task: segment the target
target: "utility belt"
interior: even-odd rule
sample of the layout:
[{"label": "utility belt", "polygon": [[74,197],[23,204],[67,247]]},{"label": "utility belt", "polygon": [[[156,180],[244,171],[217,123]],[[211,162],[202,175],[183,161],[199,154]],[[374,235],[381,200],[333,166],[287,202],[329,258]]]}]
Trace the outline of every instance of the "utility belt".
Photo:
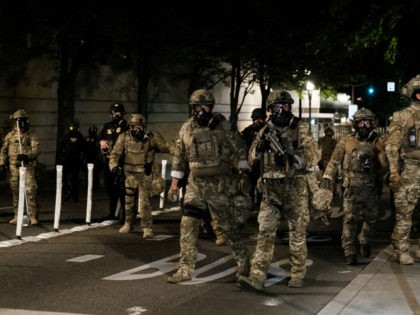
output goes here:
[{"label": "utility belt", "polygon": [[195,167],[190,167],[190,173],[192,176],[201,177],[211,176],[228,175],[230,171],[229,163],[225,162],[220,162],[222,163],[218,166],[202,167],[203,168]]},{"label": "utility belt", "polygon": [[404,164],[413,165],[420,166],[420,159],[417,159],[407,158],[407,155],[404,159]]},{"label": "utility belt", "polygon": [[142,172],[144,172],[145,166],[144,164],[124,164],[124,171],[137,173]]}]

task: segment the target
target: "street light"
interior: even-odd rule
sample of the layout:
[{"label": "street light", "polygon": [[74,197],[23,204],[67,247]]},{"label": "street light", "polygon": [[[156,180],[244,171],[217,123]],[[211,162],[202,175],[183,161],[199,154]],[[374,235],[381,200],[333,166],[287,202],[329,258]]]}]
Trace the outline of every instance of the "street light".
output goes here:
[{"label": "street light", "polygon": [[312,93],[314,89],[314,84],[310,81],[308,80],[306,84],[306,88],[308,92],[309,108],[309,126],[311,130],[311,113],[312,97]]}]

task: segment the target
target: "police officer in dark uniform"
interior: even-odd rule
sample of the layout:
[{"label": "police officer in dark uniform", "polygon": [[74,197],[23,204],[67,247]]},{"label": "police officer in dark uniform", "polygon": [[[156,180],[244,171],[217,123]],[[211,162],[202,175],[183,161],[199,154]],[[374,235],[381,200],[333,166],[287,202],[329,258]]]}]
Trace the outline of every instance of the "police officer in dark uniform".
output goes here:
[{"label": "police officer in dark uniform", "polygon": [[[262,108],[257,108],[252,111],[251,118],[253,123],[247,127],[241,132],[241,136],[246,144],[248,154],[252,143],[258,133],[265,124],[267,118],[266,114]],[[256,206],[258,207],[260,203],[261,198],[261,194],[255,190],[257,183],[258,179],[260,176],[260,165],[257,163],[252,166],[251,171],[249,175],[251,183],[251,194],[254,199]]]},{"label": "police officer in dark uniform", "polygon": [[[119,200],[120,200],[121,207],[123,213],[125,204],[124,195],[125,195],[124,188],[124,179],[123,173],[113,173],[109,167],[109,162],[110,154],[117,139],[120,134],[128,130],[128,123],[123,117],[126,113],[124,106],[120,103],[115,103],[111,105],[109,110],[112,120],[104,124],[98,136],[100,148],[102,155],[103,161],[104,179],[107,192],[109,199],[109,215],[103,219],[117,219],[115,216],[115,211]],[[123,168],[123,161],[119,161],[121,168]]]},{"label": "police officer in dark uniform", "polygon": [[69,200],[70,196],[74,202],[79,202],[79,182],[80,184],[79,176],[81,169],[83,159],[87,157],[87,143],[83,135],[79,130],[79,124],[77,121],[73,121],[68,124],[67,132],[59,141],[57,152],[57,164],[63,165],[63,186],[65,194],[65,200]]},{"label": "police officer in dark uniform", "polygon": [[103,168],[103,162],[99,155],[101,155],[98,142],[98,130],[95,124],[92,124],[88,130],[88,135],[86,138],[86,140],[88,147],[87,159],[91,161],[94,165],[93,174],[93,190],[99,189],[100,183],[100,175]]}]

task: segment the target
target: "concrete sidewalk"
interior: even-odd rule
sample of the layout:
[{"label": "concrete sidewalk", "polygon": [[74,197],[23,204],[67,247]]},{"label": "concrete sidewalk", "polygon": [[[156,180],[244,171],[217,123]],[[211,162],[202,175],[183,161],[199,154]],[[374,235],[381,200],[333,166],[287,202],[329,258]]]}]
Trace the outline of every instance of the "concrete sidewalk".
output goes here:
[{"label": "concrete sidewalk", "polygon": [[[400,265],[394,260],[393,253],[393,249],[390,244],[355,278],[332,300],[317,314],[320,315],[330,315],[337,314],[344,315],[373,314],[383,315],[386,314],[420,314],[420,262],[418,258],[414,265]],[[420,257],[418,245],[413,243],[410,250],[411,253],[414,258]]]}]

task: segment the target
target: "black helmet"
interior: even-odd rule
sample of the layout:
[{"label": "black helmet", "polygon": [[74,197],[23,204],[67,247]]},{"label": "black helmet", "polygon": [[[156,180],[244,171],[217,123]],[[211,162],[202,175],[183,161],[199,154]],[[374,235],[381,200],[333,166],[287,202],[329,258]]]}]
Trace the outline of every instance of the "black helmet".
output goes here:
[{"label": "black helmet", "polygon": [[79,129],[79,125],[80,126],[78,121],[76,120],[69,122],[68,129],[69,132],[76,131],[80,130]]},{"label": "black helmet", "polygon": [[117,112],[121,114],[121,116],[124,116],[126,113],[124,106],[120,103],[115,103],[111,105],[109,111],[111,115],[112,115]]},{"label": "black helmet", "polygon": [[257,108],[252,111],[251,117],[253,120],[257,119],[261,119],[265,120],[267,116],[266,117],[266,113],[262,110],[264,109],[258,108]]}]

